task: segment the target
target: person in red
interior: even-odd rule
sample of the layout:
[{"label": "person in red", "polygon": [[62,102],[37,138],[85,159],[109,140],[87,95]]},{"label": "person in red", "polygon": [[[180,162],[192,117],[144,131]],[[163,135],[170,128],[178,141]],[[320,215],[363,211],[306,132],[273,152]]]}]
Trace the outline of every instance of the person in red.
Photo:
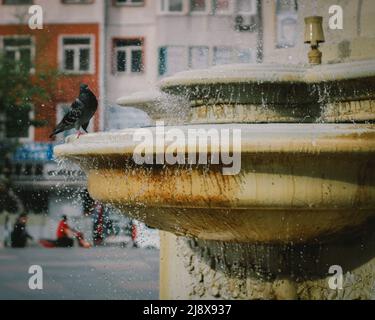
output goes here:
[{"label": "person in red", "polygon": [[56,246],[61,247],[73,247],[74,243],[74,241],[72,237],[73,236],[75,232],[74,230],[69,227],[67,220],[68,220],[66,215],[63,215],[61,220],[58,225],[58,227],[56,233],[57,237]]}]

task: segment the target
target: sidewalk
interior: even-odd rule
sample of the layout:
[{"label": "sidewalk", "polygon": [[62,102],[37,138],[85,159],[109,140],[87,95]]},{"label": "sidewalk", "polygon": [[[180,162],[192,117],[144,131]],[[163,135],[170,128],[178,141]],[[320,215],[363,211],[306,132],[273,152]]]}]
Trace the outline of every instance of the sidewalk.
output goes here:
[{"label": "sidewalk", "polygon": [[[80,248],[62,249],[26,248],[28,249],[0,249],[0,299],[139,299],[158,299],[159,277],[159,250],[153,250],[126,248],[100,248],[84,249]],[[31,290],[28,286],[29,277],[28,270],[31,265],[40,265],[43,270],[43,290]]]}]

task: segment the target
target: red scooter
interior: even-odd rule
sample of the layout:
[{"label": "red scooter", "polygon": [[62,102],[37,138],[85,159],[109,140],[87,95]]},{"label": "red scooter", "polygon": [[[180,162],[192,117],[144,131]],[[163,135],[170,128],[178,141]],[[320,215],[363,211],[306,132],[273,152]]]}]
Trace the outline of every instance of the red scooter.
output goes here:
[{"label": "red scooter", "polygon": [[[87,241],[84,238],[83,233],[79,232],[75,232],[73,233],[74,237],[78,240],[78,243],[79,247],[87,248],[91,248],[91,244]],[[58,240],[46,239],[40,239],[39,242],[40,245],[46,248],[51,248],[62,247],[61,245],[60,247]]]}]

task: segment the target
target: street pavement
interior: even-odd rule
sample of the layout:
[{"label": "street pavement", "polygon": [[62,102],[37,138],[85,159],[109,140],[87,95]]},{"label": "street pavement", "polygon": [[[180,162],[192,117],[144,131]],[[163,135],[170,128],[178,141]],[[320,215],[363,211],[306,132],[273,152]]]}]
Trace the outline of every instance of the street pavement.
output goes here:
[{"label": "street pavement", "polygon": [[[159,283],[159,251],[155,249],[125,248],[113,247],[93,248],[89,249],[77,248],[66,249],[62,248],[49,249],[36,247],[21,249],[6,248],[0,249],[0,299],[53,299],[57,300],[66,299],[158,299]],[[28,283],[31,276],[28,272],[30,265],[38,265],[42,267],[43,273],[43,290],[30,290]]]}]

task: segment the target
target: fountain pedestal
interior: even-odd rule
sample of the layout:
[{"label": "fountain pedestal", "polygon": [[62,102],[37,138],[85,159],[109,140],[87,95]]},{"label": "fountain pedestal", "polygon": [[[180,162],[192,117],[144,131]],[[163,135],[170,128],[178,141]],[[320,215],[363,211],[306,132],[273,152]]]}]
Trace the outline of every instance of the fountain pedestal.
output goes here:
[{"label": "fountain pedestal", "polygon": [[[165,299],[312,299],[373,299],[375,295],[375,236],[369,234],[365,236],[329,244],[301,245],[253,245],[246,243],[225,243],[213,241],[200,241],[193,238],[177,237],[169,232],[161,232],[160,275],[161,279],[160,298]],[[331,266],[339,266],[342,270],[342,283],[336,269],[329,270]]]}]

